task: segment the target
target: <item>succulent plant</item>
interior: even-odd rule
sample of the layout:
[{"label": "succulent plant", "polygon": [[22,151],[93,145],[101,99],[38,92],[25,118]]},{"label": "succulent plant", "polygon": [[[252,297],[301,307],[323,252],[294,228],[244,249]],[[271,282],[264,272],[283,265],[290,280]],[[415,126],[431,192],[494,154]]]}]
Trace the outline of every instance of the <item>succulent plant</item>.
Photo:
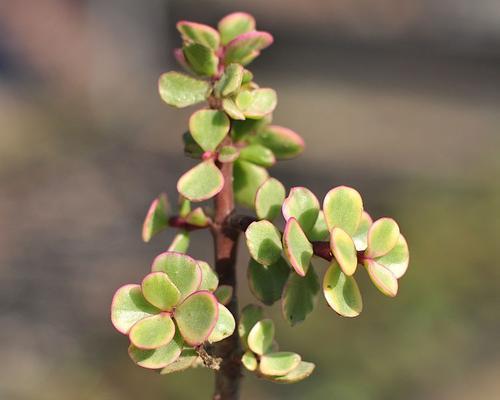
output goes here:
[{"label": "succulent plant", "polygon": [[[172,210],[165,194],[160,194],[151,204],[143,224],[142,237],[147,242],[165,228],[174,228],[178,231],[168,249],[153,260],[151,271],[139,284],[126,285],[117,290],[112,302],[111,319],[116,329],[130,338],[129,356],[137,365],[167,374],[193,367],[206,367],[216,371],[215,399],[238,399],[242,367],[262,378],[279,383],[294,383],[309,377],[315,368],[313,363],[304,361],[298,353],[278,350],[273,320],[264,317],[262,306],[246,305],[240,313],[236,288],[236,251],[239,234],[244,233],[250,257],[247,272],[248,286],[258,301],[267,306],[280,301],[283,317],[291,326],[303,322],[315,307],[321,288],[327,304],[338,314],[345,317],[357,317],[361,312],[364,304],[355,278],[363,266],[376,287],[385,295],[394,297],[398,290],[398,280],[405,274],[409,259],[408,245],[395,220],[383,217],[374,221],[364,208],[361,196],[355,189],[344,186],[333,187],[320,202],[315,194],[305,187],[294,187],[287,193],[283,184],[269,175],[268,169],[278,161],[292,159],[304,151],[304,141],[295,131],[272,123],[272,114],[277,104],[277,95],[273,89],[260,87],[246,66],[274,41],[269,33],[256,30],[255,18],[239,11],[224,17],[215,29],[204,24],[182,21],[176,25],[182,39],[182,47],[175,50],[175,56],[186,72],[167,72],[159,78],[159,95],[169,105],[180,108],[205,103],[204,107],[194,112],[189,119],[189,130],[182,136],[185,154],[198,162],[181,176],[176,184],[179,195],[178,212]],[[215,244],[215,267],[187,255],[191,233],[199,230],[211,231]],[[213,208],[191,205],[213,199]],[[252,211],[247,215],[236,213],[236,204]],[[315,262],[322,258],[329,263],[326,268]]]}]

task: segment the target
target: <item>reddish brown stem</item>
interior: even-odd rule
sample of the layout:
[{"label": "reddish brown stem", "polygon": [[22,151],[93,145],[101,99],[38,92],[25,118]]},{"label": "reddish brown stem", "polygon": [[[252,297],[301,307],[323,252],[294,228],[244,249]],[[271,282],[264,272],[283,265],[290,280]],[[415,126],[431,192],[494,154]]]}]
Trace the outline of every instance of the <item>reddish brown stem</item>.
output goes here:
[{"label": "reddish brown stem", "polygon": [[202,226],[194,225],[189,223],[183,218],[179,216],[172,216],[174,217],[170,217],[168,222],[170,227],[178,228],[183,230],[190,231],[202,229],[205,229],[209,226]]},{"label": "reddish brown stem", "polygon": [[[229,285],[233,287],[233,292],[231,300],[227,306],[238,324],[238,306],[236,294],[236,260],[239,231],[227,223],[228,217],[234,212],[234,202],[232,185],[233,169],[232,163],[224,163],[218,165],[224,177],[224,186],[220,193],[215,197],[215,214],[213,223],[211,228],[214,240],[215,250],[215,267],[221,285]],[[240,391],[240,383],[242,376],[240,359],[242,354],[240,342],[236,329],[232,336],[214,345],[214,355],[222,359],[220,368],[215,374],[215,383],[214,400],[238,400]]]}]

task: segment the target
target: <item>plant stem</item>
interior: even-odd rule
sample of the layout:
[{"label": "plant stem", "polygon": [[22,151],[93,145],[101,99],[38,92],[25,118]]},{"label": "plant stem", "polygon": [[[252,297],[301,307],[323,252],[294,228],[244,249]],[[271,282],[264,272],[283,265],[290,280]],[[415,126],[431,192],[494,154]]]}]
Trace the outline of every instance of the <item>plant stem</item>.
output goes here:
[{"label": "plant stem", "polygon": [[[215,214],[212,227],[215,249],[215,267],[221,285],[229,285],[233,287],[233,293],[232,298],[227,307],[234,317],[238,325],[238,305],[236,293],[236,262],[239,231],[228,225],[226,221],[234,210],[234,199],[232,186],[233,170],[233,163],[223,163],[218,165],[224,177],[224,187],[214,200],[215,206]],[[242,352],[238,334],[236,329],[232,336],[214,345],[214,355],[222,359],[220,369],[215,372],[215,385],[214,400],[238,400],[240,390],[240,383],[242,376],[240,359]]]}]

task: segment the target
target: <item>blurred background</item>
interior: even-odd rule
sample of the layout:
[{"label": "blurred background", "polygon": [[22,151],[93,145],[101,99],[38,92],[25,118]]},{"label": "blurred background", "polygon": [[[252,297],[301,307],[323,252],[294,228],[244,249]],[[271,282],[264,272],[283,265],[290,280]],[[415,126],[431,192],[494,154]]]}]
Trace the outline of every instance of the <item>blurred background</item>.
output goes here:
[{"label": "blurred background", "polygon": [[[193,163],[182,156],[181,134],[193,109],[177,111],[162,103],[156,91],[159,73],[176,68],[171,50],[180,43],[175,27],[176,20],[185,19],[214,24],[229,11],[246,11],[255,14],[259,29],[272,32],[276,42],[251,65],[258,83],[276,88],[280,99],[273,121],[302,133],[308,147],[301,158],[279,164],[270,172],[291,186],[306,184],[322,198],[329,188],[343,183],[361,191],[368,211],[375,217],[395,216],[410,244],[412,259],[396,300],[383,297],[360,273],[365,309],[355,320],[338,317],[320,297],[315,314],[294,330],[284,324],[277,305],[268,311],[278,324],[278,339],[283,349],[297,351],[318,365],[314,374],[305,382],[291,386],[274,385],[249,376],[243,381],[243,399],[433,400],[500,399],[500,269],[498,252],[500,225],[500,2],[496,0],[318,0],[298,1],[148,0],[0,0],[0,394],[2,400],[208,399],[212,391],[212,373],[202,369],[165,377],[134,366],[127,356],[127,338],[116,333],[109,322],[109,306],[113,293],[121,284],[139,281],[173,234],[167,231],[147,246],[140,241],[141,222],[153,197],[165,190],[174,200],[176,179]],[[192,248],[193,256],[212,259],[206,233],[197,233]],[[243,250],[239,265],[242,305],[253,300],[245,283],[247,255]]]}]

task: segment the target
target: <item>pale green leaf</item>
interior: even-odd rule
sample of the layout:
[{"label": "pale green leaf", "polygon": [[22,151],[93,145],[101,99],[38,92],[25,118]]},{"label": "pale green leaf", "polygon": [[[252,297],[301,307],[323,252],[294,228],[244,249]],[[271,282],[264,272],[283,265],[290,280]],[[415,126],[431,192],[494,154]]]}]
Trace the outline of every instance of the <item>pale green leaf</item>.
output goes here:
[{"label": "pale green leaf", "polygon": [[275,329],[273,321],[270,319],[263,319],[255,324],[248,334],[248,345],[251,351],[257,354],[262,355],[268,352],[271,348],[274,339]]},{"label": "pale green leaf", "polygon": [[236,98],[236,104],[245,116],[244,117],[258,119],[264,117],[264,116],[273,112],[277,104],[277,96],[275,90],[268,88],[259,88],[254,90],[243,90],[239,92]]},{"label": "pale green leaf", "polygon": [[249,262],[247,276],[250,289],[257,299],[267,305],[271,305],[276,301],[280,299],[283,289],[291,270],[285,260],[280,257],[278,261],[268,266],[262,265],[250,258]]},{"label": "pale green leaf", "polygon": [[144,368],[153,369],[157,369],[162,368],[176,361],[179,357],[182,351],[183,341],[179,333],[176,333],[173,339],[167,344],[158,348],[149,350],[141,349],[131,344],[129,347],[128,352],[131,359],[138,365]]},{"label": "pale green leaf", "polygon": [[382,256],[388,253],[396,244],[400,235],[399,225],[391,218],[381,218],[376,221],[371,226],[368,232],[368,244],[366,254],[368,257],[373,258]]},{"label": "pale green leaf", "polygon": [[235,120],[245,120],[245,116],[241,110],[238,107],[235,102],[232,98],[224,98],[222,101],[222,107],[223,109],[229,116],[230,117]]},{"label": "pale green leaf", "polygon": [[201,284],[200,285],[199,290],[207,290],[212,292],[216,290],[219,282],[218,277],[216,273],[207,262],[199,260],[197,262],[200,268],[202,276]]},{"label": "pale green leaf", "polygon": [[326,222],[323,211],[320,210],[317,218],[314,225],[307,235],[311,242],[316,241],[328,241],[330,234]]},{"label": "pale green leaf", "polygon": [[213,330],[208,338],[208,342],[213,343],[218,342],[232,335],[235,329],[236,324],[233,316],[229,310],[222,304],[218,304],[218,317],[217,321]]},{"label": "pale green leaf", "polygon": [[373,221],[370,216],[367,212],[363,211],[362,216],[360,222],[356,231],[352,237],[355,244],[356,250],[360,251],[364,251],[367,247],[368,231]]},{"label": "pale green leaf", "polygon": [[210,85],[208,82],[190,77],[184,74],[176,72],[168,72],[161,75],[159,81],[159,92],[163,101],[172,106],[180,108],[196,104],[205,100],[209,96],[210,90]]},{"label": "pale green leaf", "polygon": [[320,205],[318,200],[314,194],[309,189],[302,187],[293,187],[284,202],[282,209],[283,215],[286,221],[293,217],[298,221],[303,231],[307,234],[314,226],[320,210]]},{"label": "pale green leaf", "polygon": [[349,276],[353,275],[356,270],[358,261],[355,245],[351,237],[343,229],[336,227],[331,232],[330,243],[330,247],[333,255],[339,264],[345,274]]},{"label": "pale green leaf", "polygon": [[250,371],[254,371],[256,370],[258,366],[258,362],[254,353],[250,351],[246,351],[243,355],[241,359],[241,361],[243,365],[246,369]]},{"label": "pale green leaf", "polygon": [[224,112],[216,110],[202,109],[204,110],[199,110],[192,114],[189,121],[189,128],[192,136],[204,151],[214,151],[228,133],[230,128],[230,120]]},{"label": "pale green leaf", "polygon": [[218,29],[220,33],[221,39],[221,43],[225,45],[238,36],[245,33],[255,30],[256,25],[255,20],[250,14],[242,12],[236,12],[228,15],[221,19],[218,24]]},{"label": "pale green leaf", "polygon": [[134,324],[130,330],[129,337],[133,345],[141,349],[156,349],[169,343],[173,339],[175,332],[175,326],[171,318],[169,313],[162,313],[157,315],[151,316],[143,319]]},{"label": "pale green leaf", "polygon": [[269,265],[274,263],[280,258],[282,250],[281,235],[277,228],[270,222],[266,220],[251,223],[245,232],[246,241],[250,254],[254,260],[264,265]]},{"label": "pale green leaf", "polygon": [[221,304],[226,305],[231,301],[233,294],[233,287],[229,285],[220,285],[214,293],[217,299]]},{"label": "pale green leaf", "polygon": [[176,234],[173,240],[169,246],[167,250],[170,251],[175,252],[184,253],[188,250],[189,246],[190,240],[189,232],[185,231],[180,231],[180,232]]},{"label": "pale green leaf", "polygon": [[190,43],[183,46],[183,54],[189,66],[196,74],[207,77],[212,77],[217,73],[218,69],[219,59],[213,50],[207,47],[197,43]]},{"label": "pale green leaf", "polygon": [[166,195],[167,194],[162,193],[152,202],[150,206],[143,224],[142,237],[144,242],[149,242],[153,236],[168,226],[169,209],[170,209]]},{"label": "pale green leaf", "polygon": [[287,384],[295,383],[303,380],[310,376],[314,370],[315,366],[313,363],[301,361],[297,367],[293,370],[287,374],[283,376],[272,377],[271,380],[276,383],[280,383]]},{"label": "pale green leaf", "polygon": [[255,142],[259,143],[272,150],[278,160],[283,159],[291,159],[303,152],[305,145],[303,139],[295,132],[285,127],[274,125],[269,125],[260,131],[255,138]]},{"label": "pale green leaf", "polygon": [[181,297],[181,293],[167,275],[163,272],[152,272],[143,279],[141,286],[143,294],[147,301],[163,311],[170,311],[179,301]]},{"label": "pale green leaf", "polygon": [[241,313],[240,320],[238,326],[238,332],[242,342],[243,342],[244,346],[247,346],[247,341],[248,335],[251,330],[257,322],[263,318],[263,312],[262,307],[253,304],[249,304],[243,308]]},{"label": "pale green leaf", "polygon": [[179,357],[174,361],[163,368],[160,373],[162,375],[183,371],[198,364],[198,362],[200,359],[197,352],[191,348],[184,348],[181,353]]},{"label": "pale green leaf", "polygon": [[218,49],[220,42],[220,36],[218,31],[207,25],[199,23],[187,21],[179,21],[176,26],[177,29],[181,34],[184,41],[192,42],[197,43],[210,48],[214,50]]},{"label": "pale green leaf", "polygon": [[261,119],[249,119],[238,121],[233,121],[232,123],[231,132],[234,142],[240,142],[244,140],[247,142],[251,142],[255,141],[255,136],[259,132],[265,127],[272,121],[272,114],[269,114]]},{"label": "pale green leaf", "polygon": [[237,203],[250,209],[254,207],[255,198],[257,190],[268,177],[268,173],[266,169],[246,161],[238,159],[234,164],[233,174],[234,178],[233,183],[234,196]]},{"label": "pale green leaf", "polygon": [[374,284],[381,292],[387,296],[391,297],[395,297],[397,295],[398,287],[398,282],[395,276],[390,270],[383,266],[372,260],[366,259],[364,262],[365,267],[366,267],[371,280]]},{"label": "pale green leaf", "polygon": [[214,91],[217,96],[221,96],[225,97],[239,90],[242,83],[244,68],[239,64],[232,63],[226,67],[224,73],[214,86]]},{"label": "pale green leaf", "polygon": [[196,166],[182,175],[177,184],[177,190],[185,197],[192,201],[198,202],[212,198],[222,190],[224,183],[223,175],[213,162],[213,160],[207,160],[200,163]]},{"label": "pale green leaf", "polygon": [[392,272],[394,276],[398,279],[402,277],[405,273],[408,267],[409,259],[409,251],[407,243],[405,239],[402,235],[399,235],[398,241],[394,247],[388,253],[381,257],[374,259],[378,264],[382,265]]},{"label": "pale green leaf", "polygon": [[266,219],[270,221],[274,220],[278,215],[281,209],[282,204],[285,198],[285,188],[281,182],[274,178],[269,178],[258,188],[255,198],[255,208],[257,216],[261,219]]},{"label": "pale green leaf", "polygon": [[218,161],[224,163],[230,163],[235,161],[239,156],[239,151],[236,147],[228,145],[229,146],[224,146],[219,150],[218,155]]},{"label": "pale green leaf", "polygon": [[224,63],[227,65],[234,62],[246,65],[250,62],[257,56],[258,56],[261,50],[271,45],[273,41],[273,37],[269,33],[260,31],[251,31],[238,36],[227,44],[224,53]]},{"label": "pale green leaf", "polygon": [[269,376],[281,376],[285,375],[289,373],[296,368],[297,368],[301,361],[301,357],[299,354],[291,352],[276,352],[263,355],[260,360],[259,369],[262,374]]},{"label": "pale green leaf", "polygon": [[361,219],[363,208],[362,200],[360,195],[355,189],[344,186],[339,186],[329,191],[325,197],[323,204],[323,209],[328,227],[331,230],[336,227],[340,228],[350,235],[353,235],[356,231],[359,225]]},{"label": "pale green leaf", "polygon": [[268,168],[275,164],[276,160],[274,155],[272,151],[267,148],[263,146],[258,144],[250,145],[245,147],[240,150],[240,159],[245,160],[254,164],[262,166]]},{"label": "pale green leaf", "polygon": [[294,268],[295,272],[301,276],[305,276],[309,268],[311,259],[313,254],[313,248],[307,237],[301,228],[299,222],[294,217],[290,217],[286,224],[283,236],[283,244],[284,252],[290,265]]},{"label": "pale green leaf", "polygon": [[345,275],[336,261],[333,261],[325,274],[323,282],[323,293],[326,300],[330,307],[339,314],[346,317],[357,317],[361,312],[363,307],[361,294],[358,285],[353,277]]}]

